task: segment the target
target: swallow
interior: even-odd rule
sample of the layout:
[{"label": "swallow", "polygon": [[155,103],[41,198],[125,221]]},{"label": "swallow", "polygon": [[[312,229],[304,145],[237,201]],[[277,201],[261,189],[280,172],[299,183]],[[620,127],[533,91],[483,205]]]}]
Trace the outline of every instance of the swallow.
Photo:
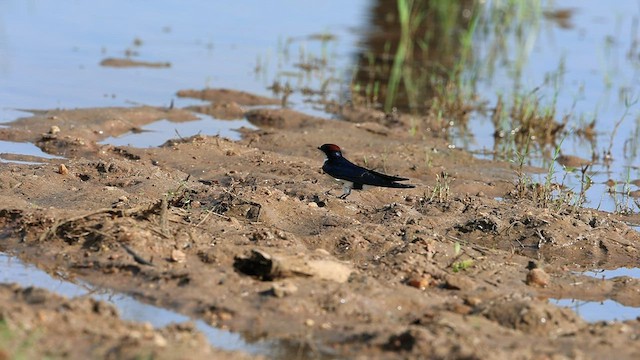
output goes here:
[{"label": "swallow", "polygon": [[343,157],[339,146],[332,144],[325,144],[317,148],[322,151],[327,156],[321,169],[327,174],[333,177],[337,180],[343,182],[343,194],[338,197],[344,199],[350,194],[352,189],[358,190],[362,190],[364,185],[373,186],[395,188],[414,188],[416,185],[398,183],[397,181],[404,181],[409,179],[384,174],[358,166]]}]

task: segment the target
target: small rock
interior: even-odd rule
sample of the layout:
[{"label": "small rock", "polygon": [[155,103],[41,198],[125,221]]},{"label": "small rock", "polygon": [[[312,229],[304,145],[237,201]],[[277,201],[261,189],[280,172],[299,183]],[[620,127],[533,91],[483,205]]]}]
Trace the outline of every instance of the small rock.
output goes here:
[{"label": "small rock", "polygon": [[288,281],[285,281],[281,282],[277,282],[272,285],[272,289],[273,295],[279,298],[283,298],[283,297],[291,295],[297,292],[298,290],[297,286],[294,284]]},{"label": "small rock", "polygon": [[550,277],[545,271],[540,268],[535,268],[528,271],[526,278],[526,284],[532,286],[546,287],[549,283]]},{"label": "small rock", "polygon": [[306,263],[306,267],[304,269],[308,274],[319,279],[329,280],[341,283],[347,282],[352,272],[350,267],[342,263],[332,260],[326,260],[311,260]]},{"label": "small rock", "polygon": [[424,290],[430,286],[432,282],[432,278],[431,275],[427,274],[426,275],[416,276],[415,276],[411,278],[407,281],[407,285],[417,288],[421,290]]},{"label": "small rock", "polygon": [[310,202],[309,201],[308,206],[312,208],[317,208],[318,206],[319,205],[315,202]]},{"label": "small rock", "polygon": [[69,171],[68,172],[68,168],[63,164],[60,164],[58,169],[58,173],[62,175],[67,175]]},{"label": "small rock", "polygon": [[482,299],[478,297],[474,296],[469,296],[465,298],[464,299],[465,304],[474,307],[479,305],[482,303]]},{"label": "small rock", "polygon": [[186,254],[180,250],[174,249],[171,254],[171,255],[170,259],[174,262],[180,263],[185,261],[186,257]]},{"label": "small rock", "polygon": [[467,314],[471,313],[472,309],[471,307],[465,304],[453,304],[450,309],[452,312],[463,315],[467,315]]},{"label": "small rock", "polygon": [[315,321],[312,319],[308,319],[306,320],[305,321],[305,325],[310,327],[315,325]]},{"label": "small rock", "polygon": [[59,127],[55,125],[51,126],[51,127],[49,131],[49,134],[54,135],[58,134],[61,131]]},{"label": "small rock", "polygon": [[165,337],[160,334],[156,333],[155,335],[154,333],[153,341],[156,346],[161,347],[166,347],[168,343],[168,342],[165,338]]}]

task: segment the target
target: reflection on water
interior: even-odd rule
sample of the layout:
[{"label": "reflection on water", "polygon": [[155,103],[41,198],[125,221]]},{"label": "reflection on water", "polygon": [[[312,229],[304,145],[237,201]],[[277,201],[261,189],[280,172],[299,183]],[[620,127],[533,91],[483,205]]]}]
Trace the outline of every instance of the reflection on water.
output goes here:
[{"label": "reflection on water", "polygon": [[618,321],[631,320],[640,317],[640,308],[627,306],[621,304],[612,300],[606,300],[601,302],[587,301],[583,301],[571,299],[550,299],[550,302],[555,305],[569,308],[573,310],[585,320],[589,322],[604,321]]},{"label": "reflection on water", "polygon": [[[117,308],[121,318],[125,320],[139,322],[148,322],[157,328],[164,327],[172,323],[181,323],[193,320],[183,315],[158,307],[142,303],[127,295],[114,293],[107,291],[97,291],[87,284],[77,284],[52,277],[45,272],[33,266],[26,265],[16,258],[0,253],[0,283],[16,283],[24,287],[32,286],[46,289],[59,295],[71,298],[83,296],[90,296],[97,300],[108,302]],[[239,334],[214,328],[210,326],[201,320],[195,320],[196,327],[207,337],[212,346],[227,350],[240,350],[255,354],[266,354],[270,352],[271,344],[264,343],[250,344],[245,342]]]},{"label": "reflection on water", "polygon": [[[612,300],[607,300],[599,302],[595,301],[585,301],[573,299],[550,299],[551,302],[559,306],[570,308],[583,318],[589,322],[602,321],[621,321],[634,319],[640,317],[640,308],[636,307],[626,306]],[[623,268],[625,267],[611,270],[592,270],[583,272],[579,272],[579,274],[605,280],[623,276],[631,277],[636,279],[640,278],[640,268]]]},{"label": "reflection on water", "polygon": [[196,135],[217,135],[234,140],[240,139],[240,133],[234,130],[244,127],[251,129],[256,128],[246,120],[218,120],[206,115],[198,115],[200,120],[177,123],[166,120],[160,120],[144,126],[141,129],[134,132],[130,132],[118,137],[110,137],[100,142],[103,144],[109,144],[117,146],[124,146],[129,145],[143,148],[159,146],[171,139],[184,138]]},{"label": "reflection on water", "polygon": [[[195,0],[155,3],[151,14],[148,3],[118,0],[107,3],[82,2],[72,3],[56,3],[40,0],[5,0],[0,3],[0,123],[15,119],[14,109],[41,109],[109,106],[130,106],[131,102],[156,106],[168,106],[178,90],[191,88],[200,89],[207,87],[236,89],[269,96],[268,86],[274,81],[270,70],[284,71],[295,70],[279,68],[288,57],[295,64],[312,51],[323,51],[339,60],[334,66],[346,69],[357,40],[354,31],[363,25],[367,4],[365,0],[348,1],[330,0],[319,2],[265,1],[251,0],[240,2],[206,2]],[[128,56],[134,60],[171,63],[169,68],[115,68],[99,66],[102,60],[109,57],[124,58]],[[338,39],[325,48],[308,35],[329,33]],[[311,107],[301,101],[295,101],[302,108]],[[288,38],[297,39],[287,47]]]},{"label": "reflection on water", "polygon": [[[449,138],[456,146],[487,154],[492,158],[551,168],[549,182],[564,185],[554,196],[569,199],[569,203],[622,213],[637,212],[640,204],[629,196],[638,190],[632,181],[640,177],[638,145],[640,141],[640,93],[635,89],[639,78],[640,52],[638,44],[640,8],[624,2],[606,3],[597,0],[556,2],[534,0],[515,2],[493,1],[472,1],[454,2],[437,0],[418,2],[400,0],[396,2],[376,1],[371,11],[372,32],[364,34],[362,42],[367,47],[359,52],[352,89],[364,99],[363,103],[389,110],[394,106],[411,111],[430,120],[424,124],[417,123],[417,133],[425,128],[450,127]],[[554,159],[567,155],[578,156],[593,163],[583,175],[571,167],[555,164]],[[537,177],[534,181],[544,184],[548,179]]]},{"label": "reflection on water", "polygon": [[638,279],[640,279],[640,268],[630,268],[622,267],[624,268],[619,268],[611,270],[592,270],[580,273],[580,274],[606,280],[609,279],[622,276],[626,276]]},{"label": "reflection on water", "polygon": [[8,154],[19,155],[26,155],[30,157],[46,159],[62,159],[62,157],[52,155],[45,153],[39,148],[31,143],[27,143],[6,141],[0,140],[0,163],[7,162],[27,164],[38,164],[38,162],[24,161],[6,158]]}]

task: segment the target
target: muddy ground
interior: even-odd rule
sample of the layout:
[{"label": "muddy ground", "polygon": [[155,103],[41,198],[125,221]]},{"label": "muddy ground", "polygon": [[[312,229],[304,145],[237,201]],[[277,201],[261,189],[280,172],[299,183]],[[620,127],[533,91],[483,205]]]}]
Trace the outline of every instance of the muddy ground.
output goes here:
[{"label": "muddy ground", "polygon": [[[570,310],[552,305],[548,298],[571,298],[595,301],[612,299],[628,306],[640,306],[640,280],[624,277],[606,280],[579,275],[579,271],[637,265],[640,258],[640,236],[624,222],[635,220],[589,209],[539,208],[532,200],[512,198],[517,176],[512,164],[479,160],[461,150],[451,148],[429,118],[414,121],[407,116],[346,107],[334,109],[342,120],[321,119],[272,107],[279,101],[228,90],[187,90],[178,94],[210,101],[212,105],[180,109],[142,107],[37,111],[0,129],[0,140],[31,141],[48,153],[65,157],[36,165],[0,163],[0,249],[45,270],[108,288],[242,334],[250,341],[265,339],[292,351],[279,353],[278,357],[527,359],[598,358],[640,358],[640,321],[587,323]],[[66,299],[39,289],[5,285],[0,286],[0,319],[13,345],[0,344],[0,360],[25,350],[32,357],[108,358],[141,357],[179,358],[242,357],[251,355],[221,352],[206,345],[206,340],[188,325],[155,330],[120,320],[110,305],[87,299]],[[173,140],[157,148],[114,147],[98,141],[134,130],[156,120],[187,121],[195,118],[195,111],[230,118],[244,114],[259,130],[243,129],[241,141],[202,136]],[[373,189],[353,193],[345,201],[337,198],[342,188],[320,170],[324,156],[316,148],[323,143],[338,143],[352,161],[385,172],[409,177],[416,189]],[[10,347],[28,341],[27,350]]]}]

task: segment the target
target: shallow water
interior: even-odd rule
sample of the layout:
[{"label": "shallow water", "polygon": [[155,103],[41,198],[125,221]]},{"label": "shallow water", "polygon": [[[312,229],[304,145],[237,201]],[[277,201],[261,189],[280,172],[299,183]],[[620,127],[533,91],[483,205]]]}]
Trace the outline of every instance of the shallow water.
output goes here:
[{"label": "shallow water", "polygon": [[6,141],[0,140],[0,163],[5,163],[9,162],[14,163],[33,164],[37,164],[39,162],[23,161],[9,159],[5,158],[6,154],[23,155],[32,156],[37,158],[48,159],[61,159],[61,157],[53,155],[48,154],[44,152],[39,148],[33,144],[30,143]]},{"label": "shallow water", "polygon": [[189,137],[195,135],[216,135],[234,140],[240,139],[240,133],[235,130],[241,128],[247,128],[252,129],[256,128],[245,119],[231,120],[218,120],[206,115],[198,115],[200,120],[177,123],[165,119],[154,122],[142,127],[139,131],[127,133],[117,137],[110,137],[100,142],[103,144],[111,144],[117,146],[124,146],[128,145],[142,148],[147,147],[157,147],[172,139]]},{"label": "shallow water", "polygon": [[[639,33],[640,6],[636,3],[568,0],[542,3],[542,9],[568,10],[569,14],[567,22],[545,16],[533,20],[523,40],[518,43],[513,36],[506,39],[510,48],[502,64],[494,69],[491,76],[481,74],[478,91],[494,106],[498,93],[508,99],[518,89],[535,93],[543,106],[553,104],[557,110],[556,122],[566,114],[570,115],[566,128],[570,133],[562,141],[560,149],[562,154],[577,156],[589,160],[595,155],[597,160],[587,173],[594,183],[586,192],[587,200],[585,206],[607,211],[639,211],[638,206],[625,193],[639,189],[629,182],[640,177],[640,155],[637,149],[640,142],[640,93],[636,87],[640,78],[637,40]],[[457,138],[457,143],[473,150],[492,150],[494,146],[494,129],[489,117],[477,116],[472,119],[471,132],[475,135],[469,143]],[[568,172],[559,164],[555,162],[552,181],[564,185],[576,193],[580,193],[582,180],[579,171]],[[576,135],[577,131],[595,119],[596,136],[591,142]],[[478,58],[490,57],[490,39],[474,47]],[[549,169],[552,163],[535,155],[530,155],[530,163]],[[610,179],[617,183],[614,194],[609,194],[606,182]],[[613,160],[606,165],[603,154],[610,150]],[[536,181],[544,183],[546,174],[533,176]],[[517,67],[521,72],[520,77],[513,75]]]},{"label": "shallow water", "polygon": [[581,273],[583,275],[590,276],[596,278],[608,280],[609,279],[622,276],[626,276],[638,279],[640,279],[640,268],[629,268],[624,267],[611,270],[592,270]]},{"label": "shallow water", "polygon": [[[178,90],[187,88],[224,87],[266,95],[277,71],[296,70],[293,66],[284,69],[285,63],[297,61],[300,55],[319,47],[318,42],[306,39],[308,35],[330,32],[340,39],[326,46],[326,51],[342,63],[337,65],[344,69],[357,40],[351,29],[359,26],[365,18],[365,1],[342,2],[335,0],[316,3],[246,1],[241,3],[223,3],[192,0],[180,2],[161,1],[152,4],[119,0],[108,4],[85,2],[62,4],[39,0],[27,1],[9,0],[0,3],[0,123],[17,118],[16,109],[39,109],[135,105],[168,106]],[[127,50],[139,54],[132,59],[146,61],[171,62],[170,68],[114,68],[99,66],[100,61],[108,57],[124,57]],[[304,83],[311,80],[295,78],[291,84]],[[276,21],[286,12],[288,21]],[[291,37],[292,41],[286,50],[284,45]],[[312,108],[300,102],[297,107]],[[260,63],[262,70],[254,71]]]},{"label": "shallow water", "polygon": [[52,277],[47,273],[33,266],[24,264],[19,260],[6,254],[0,253],[0,283],[16,283],[23,287],[33,286],[46,289],[57,294],[70,298],[85,296],[90,296],[97,300],[108,302],[116,307],[120,316],[124,320],[149,323],[156,328],[164,327],[172,323],[183,323],[189,321],[194,321],[197,329],[203,333],[212,345],[218,348],[228,350],[239,350],[255,354],[268,354],[273,345],[266,343],[249,344],[243,340],[241,335],[212,327],[201,320],[194,320],[188,317],[169,310],[142,303],[127,295],[115,293],[107,290],[102,291],[89,284],[75,283]]},{"label": "shallow water", "polygon": [[640,317],[640,308],[627,306],[621,304],[612,300],[606,300],[601,302],[574,300],[576,299],[550,299],[550,302],[558,306],[570,308],[585,320],[589,322],[604,321],[618,321],[631,320]]},{"label": "shallow water", "polygon": [[[612,300],[607,300],[600,302],[576,300],[577,299],[550,299],[551,303],[559,306],[571,308],[573,310],[584,319],[591,322],[598,321],[603,321],[628,320],[640,317],[640,308],[636,307],[626,306]],[[636,279],[640,278],[640,268],[623,268],[625,267],[611,270],[592,270],[578,273],[584,275],[605,280],[623,276],[631,277]]]}]

